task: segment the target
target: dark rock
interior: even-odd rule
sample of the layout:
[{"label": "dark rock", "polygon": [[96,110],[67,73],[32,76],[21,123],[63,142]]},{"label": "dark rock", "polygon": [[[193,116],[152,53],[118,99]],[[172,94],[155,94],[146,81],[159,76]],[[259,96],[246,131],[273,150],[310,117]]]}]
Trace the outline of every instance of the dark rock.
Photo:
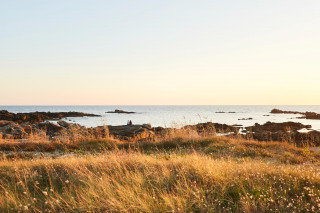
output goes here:
[{"label": "dark rock", "polygon": [[14,114],[16,113],[11,113],[5,110],[1,110],[3,111],[0,111],[0,120],[4,120],[11,121],[21,124],[27,122],[34,123],[43,122],[47,120],[58,120],[65,117],[82,117],[87,116],[96,117],[100,115],[97,115],[79,112],[36,112],[24,113],[20,113]]},{"label": "dark rock", "polygon": [[24,131],[28,134],[31,134],[32,132],[32,126],[30,125],[27,125],[23,126]]},{"label": "dark rock", "polygon": [[295,111],[285,111],[277,109],[272,109],[270,113],[275,114],[302,114],[302,113]]},{"label": "dark rock", "polygon": [[3,120],[1,120],[0,123],[0,127],[3,127],[9,125],[15,125],[15,123],[11,121]]},{"label": "dark rock", "polygon": [[217,133],[227,133],[232,132],[237,133],[239,130],[239,128],[234,126],[223,124],[218,123],[214,123],[214,127],[215,127]]},{"label": "dark rock", "polygon": [[278,109],[274,109],[269,113],[280,114],[300,114],[304,116],[300,117],[297,118],[301,119],[307,119],[320,120],[320,114],[313,112],[305,112],[289,111],[283,111]]},{"label": "dark rock", "polygon": [[228,133],[232,132],[237,133],[239,129],[239,128],[234,126],[223,124],[208,122],[206,123],[201,123],[194,125],[188,125],[183,127],[184,129],[188,128],[195,129],[198,133],[202,134],[203,133],[213,134],[214,133]]},{"label": "dark rock", "polygon": [[272,132],[283,131],[287,131],[291,130],[292,131],[296,131],[305,128],[311,128],[311,125],[304,125],[300,123],[290,122],[276,123],[270,122],[264,123],[266,124],[261,125],[257,123],[253,126],[249,127],[247,127],[247,130],[249,130],[252,132],[256,132],[267,131]]},{"label": "dark rock", "polygon": [[211,135],[216,133],[216,129],[214,123],[208,122],[206,123],[201,123],[194,125],[188,125],[183,127],[182,129],[187,129],[196,130],[197,133],[202,134],[207,134]]},{"label": "dark rock", "polygon": [[51,137],[56,135],[56,134],[61,132],[64,128],[56,124],[49,122],[42,122],[44,123],[39,123],[36,125],[38,130],[39,129],[44,130],[48,136],[52,136]]},{"label": "dark rock", "polygon": [[309,119],[320,120],[320,114],[318,114],[314,112],[308,112],[304,113],[305,116],[301,118]]},{"label": "dark rock", "polygon": [[237,119],[240,120],[253,120],[253,118],[240,118],[242,119]]},{"label": "dark rock", "polygon": [[68,128],[71,124],[67,122],[63,121],[58,121],[57,124],[63,127]]},{"label": "dark rock", "polygon": [[308,133],[301,133],[297,131],[305,128],[309,129],[312,125],[304,125],[300,123],[291,122],[277,123],[268,122],[262,125],[256,124],[253,126],[245,128],[248,131],[246,135],[247,138],[252,138],[256,140],[263,141],[280,141],[292,143],[296,144],[298,146],[312,145],[319,146],[320,144],[320,132],[316,131],[306,132]]},{"label": "dark rock", "polygon": [[108,126],[109,131],[110,135],[113,135],[120,139],[138,141],[145,140],[149,140],[155,137],[155,133],[151,127],[151,125],[124,125],[122,126]]},{"label": "dark rock", "polygon": [[132,114],[136,112],[132,112],[121,110],[115,109],[117,110],[105,112],[108,113],[119,113],[122,114],[120,113],[127,114]]}]

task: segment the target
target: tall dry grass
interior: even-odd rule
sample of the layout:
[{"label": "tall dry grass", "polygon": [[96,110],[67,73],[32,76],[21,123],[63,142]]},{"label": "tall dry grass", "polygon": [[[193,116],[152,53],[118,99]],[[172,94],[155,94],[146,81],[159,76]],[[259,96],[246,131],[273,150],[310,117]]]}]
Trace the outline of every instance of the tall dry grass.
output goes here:
[{"label": "tall dry grass", "polygon": [[[0,162],[0,212],[17,212],[21,211],[32,212],[304,212],[315,212],[320,211],[320,154],[312,151],[307,148],[300,148],[288,143],[280,142],[267,142],[249,141],[242,138],[219,137],[212,135],[200,134],[192,129],[175,130],[151,142],[123,142],[109,137],[105,130],[90,137],[82,137],[75,128],[73,134],[63,134],[60,141],[41,142],[41,136],[34,137],[32,142],[18,143],[0,143],[0,150],[10,151],[15,154],[12,158],[4,157]],[[23,153],[27,151],[35,151],[42,152],[40,157],[19,157],[16,153],[17,149]],[[44,153],[59,150],[59,155],[44,156]]]},{"label": "tall dry grass", "polygon": [[320,167],[309,165],[295,165],[273,164],[261,161],[244,161],[222,159],[216,160],[209,156],[196,153],[185,155],[172,155],[168,158],[160,155],[147,155],[135,152],[130,153],[119,151],[117,152],[95,156],[90,155],[81,157],[67,157],[59,159],[40,159],[32,161],[21,160],[16,162],[4,161],[0,163],[0,211],[5,212],[26,210],[36,212],[104,212],[108,211],[117,212],[277,212],[320,211]]}]

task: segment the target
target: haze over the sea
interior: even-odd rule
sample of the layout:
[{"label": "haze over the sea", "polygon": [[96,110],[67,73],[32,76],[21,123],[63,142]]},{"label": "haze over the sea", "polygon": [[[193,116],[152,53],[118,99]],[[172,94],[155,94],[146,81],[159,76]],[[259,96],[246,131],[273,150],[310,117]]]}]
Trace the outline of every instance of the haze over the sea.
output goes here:
[{"label": "haze over the sea", "polygon": [[123,1],[91,1],[79,0],[57,1],[15,0],[16,1],[0,1],[0,67],[1,81],[0,105],[152,105],[156,104],[167,105],[226,105],[252,104],[283,105],[313,105],[320,104],[319,93],[320,65],[319,61],[320,51],[320,1],[316,0],[305,1],[297,0],[240,1],[236,0],[220,1],[216,0],[194,1],[183,0],[165,1]]}]

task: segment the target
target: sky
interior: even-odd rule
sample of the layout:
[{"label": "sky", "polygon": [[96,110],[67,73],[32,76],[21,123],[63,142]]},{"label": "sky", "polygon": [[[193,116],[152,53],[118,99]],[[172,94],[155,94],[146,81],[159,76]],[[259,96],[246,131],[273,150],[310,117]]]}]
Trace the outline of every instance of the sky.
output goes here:
[{"label": "sky", "polygon": [[0,0],[0,105],[320,105],[320,0],[264,0],[192,0],[126,0],[93,0],[51,0]]}]

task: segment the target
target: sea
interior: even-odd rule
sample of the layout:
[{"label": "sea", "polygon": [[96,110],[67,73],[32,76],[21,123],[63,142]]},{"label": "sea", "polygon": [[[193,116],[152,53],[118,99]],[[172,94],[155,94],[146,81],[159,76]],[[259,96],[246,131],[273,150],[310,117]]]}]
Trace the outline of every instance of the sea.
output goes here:
[{"label": "sea", "polygon": [[[297,119],[301,115],[289,114],[271,114],[270,111],[275,108],[280,110],[304,112],[308,111],[320,113],[320,105],[302,106],[269,105],[267,106],[255,105],[245,106],[228,105],[226,106],[220,105],[204,106],[190,105],[186,106],[176,105],[163,105],[137,106],[123,105],[89,106],[84,106],[0,106],[0,110],[7,110],[14,113],[25,112],[65,112],[72,111],[90,113],[101,115],[101,117],[76,117],[64,118],[65,121],[75,123],[89,127],[93,127],[105,125],[126,125],[129,119],[135,124],[150,124],[154,127],[160,126],[163,127],[174,127],[178,128],[185,125],[191,125],[206,122],[211,122],[232,125],[251,126],[256,123],[263,124],[269,121],[274,122],[299,122],[306,125],[312,125],[311,129],[320,131],[320,120],[315,120]],[[133,114],[116,114],[106,113],[109,111],[113,111],[116,109],[136,112]]]}]

